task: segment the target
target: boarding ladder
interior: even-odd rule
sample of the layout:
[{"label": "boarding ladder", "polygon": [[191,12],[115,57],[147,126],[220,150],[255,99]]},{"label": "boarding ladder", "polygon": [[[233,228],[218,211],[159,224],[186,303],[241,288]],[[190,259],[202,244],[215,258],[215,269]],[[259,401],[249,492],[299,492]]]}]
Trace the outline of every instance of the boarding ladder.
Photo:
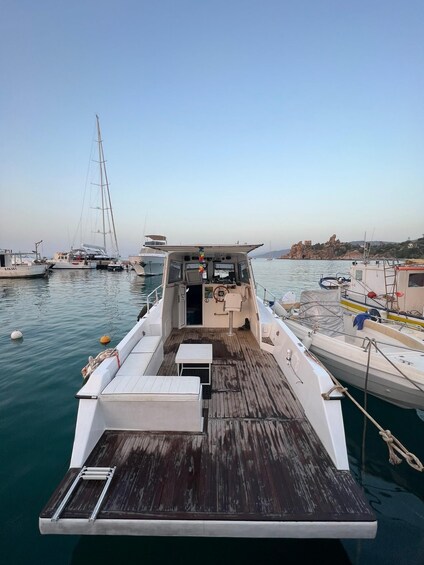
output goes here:
[{"label": "boarding ladder", "polygon": [[385,293],[385,298],[386,308],[389,309],[399,311],[398,291],[397,284],[398,277],[397,276],[397,268],[400,262],[396,260],[389,260],[385,259],[383,266],[384,271]]},{"label": "boarding ladder", "polygon": [[84,466],[77,475],[59,506],[51,519],[52,522],[58,521],[61,514],[64,510],[67,503],[81,480],[100,480],[105,481],[105,484],[94,508],[88,520],[89,522],[93,522],[96,518],[107,491],[109,487],[116,468],[117,467],[90,467]]}]

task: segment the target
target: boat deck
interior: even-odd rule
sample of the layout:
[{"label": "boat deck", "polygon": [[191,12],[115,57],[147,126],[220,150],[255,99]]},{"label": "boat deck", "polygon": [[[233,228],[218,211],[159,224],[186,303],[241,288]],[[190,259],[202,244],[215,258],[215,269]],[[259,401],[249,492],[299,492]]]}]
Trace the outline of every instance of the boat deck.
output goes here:
[{"label": "boat deck", "polygon": [[[175,356],[180,343],[213,343],[212,386],[211,400],[203,400],[204,428],[203,433],[105,431],[87,460],[87,467],[116,467],[116,472],[96,520],[88,525],[88,520],[102,488],[96,481],[83,481],[58,521],[44,528],[46,533],[128,533],[150,535],[203,535],[269,537],[373,537],[371,523],[375,525],[375,518],[361,490],[349,472],[336,469],[308,421],[273,356],[260,349],[250,331],[238,331],[230,338],[226,330],[188,328],[171,333],[165,344],[165,357],[158,374],[167,375],[176,374]],[[40,519],[50,519],[79,469],[70,469],[41,513]],[[360,527],[362,522],[365,535],[348,535],[353,524]],[[335,523],[340,525],[339,536],[334,534]]]}]

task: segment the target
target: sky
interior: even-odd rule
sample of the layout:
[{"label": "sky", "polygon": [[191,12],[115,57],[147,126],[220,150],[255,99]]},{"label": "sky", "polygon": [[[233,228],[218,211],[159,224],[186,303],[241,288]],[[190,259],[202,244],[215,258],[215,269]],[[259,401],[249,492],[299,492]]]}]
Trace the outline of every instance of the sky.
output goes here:
[{"label": "sky", "polygon": [[170,243],[264,243],[265,250],[285,249],[300,241],[325,242],[335,233],[340,240],[399,241],[421,237],[424,231],[424,4],[421,0],[111,0],[0,0],[0,247],[18,251],[34,249],[34,242],[42,240],[41,254],[48,257],[84,242],[100,243],[98,233],[82,233],[82,215],[96,213],[88,204],[96,189],[95,122],[99,114],[115,224],[121,256],[137,253],[146,234],[164,234]]}]

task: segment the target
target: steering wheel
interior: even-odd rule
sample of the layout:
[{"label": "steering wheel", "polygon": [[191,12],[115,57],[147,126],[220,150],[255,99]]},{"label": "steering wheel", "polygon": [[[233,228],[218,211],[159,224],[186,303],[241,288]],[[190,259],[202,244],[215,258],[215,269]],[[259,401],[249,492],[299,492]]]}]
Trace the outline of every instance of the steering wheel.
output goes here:
[{"label": "steering wheel", "polygon": [[213,296],[214,296],[216,302],[223,302],[225,296],[228,292],[228,290],[224,285],[220,285],[215,288],[213,292]]}]

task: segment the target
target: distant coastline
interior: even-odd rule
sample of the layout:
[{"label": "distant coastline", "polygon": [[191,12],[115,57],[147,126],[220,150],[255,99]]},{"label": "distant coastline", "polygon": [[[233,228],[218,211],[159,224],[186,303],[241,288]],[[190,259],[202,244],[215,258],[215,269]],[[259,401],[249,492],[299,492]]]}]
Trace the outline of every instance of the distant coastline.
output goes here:
[{"label": "distant coastline", "polygon": [[362,260],[365,256],[369,258],[380,259],[386,258],[387,259],[413,259],[424,260],[424,237],[399,243],[389,242],[374,242],[370,243],[350,242],[341,242],[334,233],[327,242],[323,243],[312,244],[312,240],[301,241],[292,245],[289,252],[275,258],[282,259],[303,260],[307,259],[316,260]]}]

